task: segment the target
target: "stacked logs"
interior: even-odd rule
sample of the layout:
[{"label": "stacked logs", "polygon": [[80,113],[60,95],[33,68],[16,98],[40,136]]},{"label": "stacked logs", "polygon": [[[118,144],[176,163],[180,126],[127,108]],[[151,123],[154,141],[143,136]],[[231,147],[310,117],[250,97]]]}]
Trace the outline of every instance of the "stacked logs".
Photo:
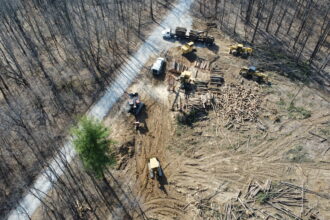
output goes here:
[{"label": "stacked logs", "polygon": [[184,104],[179,108],[184,111],[197,110],[208,110],[213,109],[218,117],[223,119],[219,121],[225,121],[224,126],[229,129],[233,127],[238,129],[244,122],[248,121],[253,122],[257,121],[258,116],[261,103],[261,99],[256,89],[255,90],[247,89],[240,85],[228,85],[223,87],[219,87],[219,92],[215,93],[211,91],[207,91],[206,84],[201,82],[196,82],[196,90],[202,93],[188,96],[182,99]]},{"label": "stacked logs", "polygon": [[209,70],[210,68],[210,62],[206,60],[201,58],[197,58],[194,63],[194,67],[205,70]]},{"label": "stacked logs", "polygon": [[169,72],[180,74],[182,72],[189,69],[188,68],[188,67],[181,63],[175,60],[174,59],[172,63],[171,61],[171,64],[169,68]]},{"label": "stacked logs", "polygon": [[247,89],[240,85],[226,85],[220,89],[220,93],[218,93],[215,100],[215,104],[214,109],[219,117],[226,121],[225,127],[230,128],[234,126],[236,128],[240,127],[240,124],[246,121],[253,121],[251,122],[257,121],[257,119],[261,103],[261,99],[256,89],[255,90]]}]

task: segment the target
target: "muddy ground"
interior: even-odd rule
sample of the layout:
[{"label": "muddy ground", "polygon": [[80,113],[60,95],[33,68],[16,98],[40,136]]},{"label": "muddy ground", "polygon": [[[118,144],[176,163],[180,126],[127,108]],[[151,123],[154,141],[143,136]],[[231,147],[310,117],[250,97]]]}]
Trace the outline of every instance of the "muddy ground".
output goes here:
[{"label": "muddy ground", "polygon": [[[226,85],[240,86],[255,92],[261,101],[257,120],[252,122],[244,122],[234,127],[225,127],[229,122],[224,120],[214,111],[208,111],[208,115],[188,126],[178,122],[177,117],[180,112],[170,111],[175,94],[168,90],[168,79],[171,74],[167,71],[165,79],[153,79],[148,70],[154,59],[151,59],[145,70],[127,92],[139,92],[141,99],[146,105],[146,109],[138,118],[142,123],[141,131],[134,131],[134,117],[126,113],[124,99],[108,117],[104,123],[112,129],[111,138],[117,141],[118,159],[117,170],[113,173],[125,186],[131,188],[146,217],[154,219],[230,219],[229,214],[237,219],[291,219],[290,212],[302,219],[330,219],[330,204],[329,200],[330,180],[329,162],[330,158],[330,105],[326,95],[271,71],[267,72],[272,86],[260,84],[240,77],[238,73],[242,66],[253,64],[251,59],[245,60],[228,54],[228,45],[235,43],[215,29],[212,33],[216,38],[216,48],[197,47],[196,56],[210,60],[216,56],[220,57],[213,64],[221,68]],[[272,189],[287,190],[280,182],[288,182],[312,191],[297,190],[291,194],[302,196],[301,202],[285,206],[273,196],[263,198],[263,192],[258,193],[255,198],[249,200],[243,197],[254,183],[260,185],[272,181]],[[159,180],[148,178],[147,160],[152,157],[156,157],[160,160],[165,176]],[[188,65],[193,65],[188,59],[179,56],[175,48],[167,52]],[[276,204],[284,206],[289,212],[274,208],[269,204]],[[249,205],[234,209],[235,200]],[[229,204],[234,211],[228,211]],[[138,220],[144,216],[134,216]]]}]

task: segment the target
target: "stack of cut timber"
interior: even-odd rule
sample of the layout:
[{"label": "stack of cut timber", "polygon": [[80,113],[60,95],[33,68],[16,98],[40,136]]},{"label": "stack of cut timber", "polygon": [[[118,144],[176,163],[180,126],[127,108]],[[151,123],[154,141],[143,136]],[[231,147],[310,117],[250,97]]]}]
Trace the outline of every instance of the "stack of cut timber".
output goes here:
[{"label": "stack of cut timber", "polygon": [[190,30],[189,33],[189,39],[194,41],[198,39],[200,35],[200,32],[194,30]]},{"label": "stack of cut timber", "polygon": [[224,78],[222,76],[216,75],[211,75],[210,78],[210,85],[212,85],[218,87],[222,85],[223,85],[224,81]]},{"label": "stack of cut timber", "polygon": [[197,81],[195,82],[196,90],[197,92],[202,93],[207,92],[208,88],[208,82],[206,81]]},{"label": "stack of cut timber", "polygon": [[173,73],[177,73],[179,74],[184,71],[189,69],[188,68],[188,67],[181,63],[176,61],[175,59],[170,65],[169,70],[169,71]]},{"label": "stack of cut timber", "polygon": [[194,68],[192,68],[190,69],[191,75],[195,80],[197,78],[198,74],[198,69]]},{"label": "stack of cut timber", "polygon": [[190,99],[187,99],[185,104],[186,108],[186,110],[191,110],[193,109],[201,111],[208,109],[210,109],[212,105],[213,96],[212,95],[208,93],[204,93],[197,96],[191,97],[188,98]]},{"label": "stack of cut timber", "polygon": [[186,35],[187,29],[183,27],[176,27],[175,32],[175,34],[179,37],[185,37]]},{"label": "stack of cut timber", "polygon": [[227,85],[223,87],[217,87],[219,92],[215,101],[216,103],[216,110],[223,121],[227,121],[226,126],[235,127],[239,127],[240,124],[246,121],[257,121],[261,103],[261,99],[256,87],[254,90],[248,89],[240,85],[236,85],[232,84],[233,85]]},{"label": "stack of cut timber", "polygon": [[213,67],[212,66],[211,73],[218,74],[222,74],[222,72],[220,68],[221,67],[218,67],[217,65]]},{"label": "stack of cut timber", "polygon": [[217,92],[219,92],[219,87],[223,85],[224,83],[224,79],[223,74],[221,70],[218,66],[216,66],[211,69],[210,84],[210,90],[216,93]]},{"label": "stack of cut timber", "polygon": [[194,66],[201,69],[208,70],[209,70],[210,64],[210,62],[201,58],[197,58],[195,62],[194,61]]}]

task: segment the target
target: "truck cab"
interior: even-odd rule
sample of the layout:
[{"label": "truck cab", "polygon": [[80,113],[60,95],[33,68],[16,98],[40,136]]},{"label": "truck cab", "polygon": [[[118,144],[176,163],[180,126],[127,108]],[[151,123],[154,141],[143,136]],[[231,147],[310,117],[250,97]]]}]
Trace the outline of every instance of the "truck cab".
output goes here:
[{"label": "truck cab", "polygon": [[169,39],[173,37],[173,34],[171,29],[169,28],[167,29],[166,29],[162,31],[162,35],[164,39]]}]

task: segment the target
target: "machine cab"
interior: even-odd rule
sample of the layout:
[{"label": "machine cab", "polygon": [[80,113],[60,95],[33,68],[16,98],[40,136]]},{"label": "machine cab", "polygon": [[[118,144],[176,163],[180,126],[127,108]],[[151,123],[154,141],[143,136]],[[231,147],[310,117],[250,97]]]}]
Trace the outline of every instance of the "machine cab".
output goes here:
[{"label": "machine cab", "polygon": [[248,69],[249,72],[256,72],[256,67],[254,66],[250,66]]},{"label": "machine cab", "polygon": [[167,29],[166,29],[162,31],[162,35],[164,39],[168,39],[172,37],[172,33],[170,28],[169,28]]}]

